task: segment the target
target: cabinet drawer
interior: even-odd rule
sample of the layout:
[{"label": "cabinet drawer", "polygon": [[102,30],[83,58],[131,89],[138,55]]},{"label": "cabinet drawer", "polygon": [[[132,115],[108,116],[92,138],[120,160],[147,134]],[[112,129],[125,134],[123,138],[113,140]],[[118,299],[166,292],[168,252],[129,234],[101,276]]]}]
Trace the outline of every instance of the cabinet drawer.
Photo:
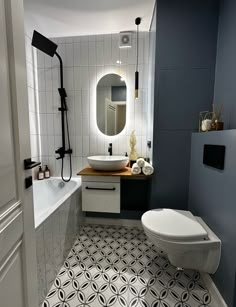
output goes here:
[{"label": "cabinet drawer", "polygon": [[115,213],[120,213],[120,183],[96,182],[82,182],[82,211],[102,212]]}]

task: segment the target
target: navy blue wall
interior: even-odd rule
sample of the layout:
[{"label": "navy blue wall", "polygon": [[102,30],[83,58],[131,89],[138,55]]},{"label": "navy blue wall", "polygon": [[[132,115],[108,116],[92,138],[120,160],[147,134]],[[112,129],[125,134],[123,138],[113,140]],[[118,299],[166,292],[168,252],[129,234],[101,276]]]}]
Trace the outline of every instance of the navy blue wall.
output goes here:
[{"label": "navy blue wall", "polygon": [[[236,229],[235,225],[236,207],[235,203],[236,199],[236,192],[235,188],[236,176],[236,131],[225,131],[223,132],[213,133],[201,135],[193,135],[192,146],[191,179],[190,177],[190,210],[194,210],[196,214],[200,215],[218,235],[222,241],[222,257],[220,266],[214,278],[214,280],[229,306],[236,307],[236,238]],[[236,129],[236,0],[221,0],[219,14],[218,36],[215,79],[214,100],[217,106],[224,105],[224,110],[223,119],[227,129]],[[201,163],[201,156],[202,144],[205,142],[219,144],[226,144],[226,168],[224,172],[215,171],[205,167]]]},{"label": "navy blue wall", "polygon": [[224,104],[224,114],[223,116],[225,123],[226,128],[231,129],[236,129],[236,0],[222,0],[220,4],[219,31],[218,35],[217,58],[216,65],[215,88],[215,94],[214,98],[217,105]]},{"label": "navy blue wall", "polygon": [[156,169],[156,174],[153,179],[151,203],[150,207],[164,207],[186,209],[188,204],[189,165],[190,159],[191,132],[198,129],[198,116],[200,111],[210,109],[213,100],[215,64],[217,39],[218,11],[218,1],[214,0],[158,0],[157,5],[157,26],[156,49],[156,81],[154,115],[153,163]]},{"label": "navy blue wall", "polygon": [[[213,278],[217,286],[229,307],[236,307],[236,289],[235,285],[236,271],[236,228],[235,224],[236,212],[236,130],[228,130],[228,131],[204,133],[194,133],[192,137],[191,162],[189,198],[189,210],[195,214],[201,216],[203,219],[213,231],[222,241],[222,252],[220,265],[216,273]],[[204,144],[217,144],[226,146],[225,165],[225,169],[222,171],[203,165],[202,161],[203,157],[203,148]]]}]

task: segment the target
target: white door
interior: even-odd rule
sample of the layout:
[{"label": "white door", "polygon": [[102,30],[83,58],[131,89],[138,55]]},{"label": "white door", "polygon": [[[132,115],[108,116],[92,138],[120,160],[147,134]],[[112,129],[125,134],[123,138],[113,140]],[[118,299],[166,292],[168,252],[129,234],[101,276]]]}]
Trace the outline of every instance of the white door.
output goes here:
[{"label": "white door", "polygon": [[105,129],[106,135],[112,136],[110,135],[116,135],[116,104],[114,104],[111,100],[107,99],[106,100],[105,118]]},{"label": "white door", "polygon": [[24,186],[24,178],[32,174],[23,170],[23,160],[30,157],[29,125],[28,114],[27,89],[24,38],[23,0],[0,0],[0,111],[0,307],[38,307],[37,293],[36,258],[32,192],[32,187],[26,190]]}]

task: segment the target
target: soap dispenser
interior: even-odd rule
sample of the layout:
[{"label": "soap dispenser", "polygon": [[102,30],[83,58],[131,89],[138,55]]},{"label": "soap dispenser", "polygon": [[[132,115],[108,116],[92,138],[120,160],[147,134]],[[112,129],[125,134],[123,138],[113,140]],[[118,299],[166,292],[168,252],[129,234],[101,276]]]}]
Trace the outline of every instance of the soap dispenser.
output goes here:
[{"label": "soap dispenser", "polygon": [[48,165],[45,165],[44,176],[46,178],[50,178],[50,168],[49,170]]},{"label": "soap dispenser", "polygon": [[38,176],[38,180],[43,180],[44,178],[44,173],[41,166],[39,166],[38,174],[37,178]]}]

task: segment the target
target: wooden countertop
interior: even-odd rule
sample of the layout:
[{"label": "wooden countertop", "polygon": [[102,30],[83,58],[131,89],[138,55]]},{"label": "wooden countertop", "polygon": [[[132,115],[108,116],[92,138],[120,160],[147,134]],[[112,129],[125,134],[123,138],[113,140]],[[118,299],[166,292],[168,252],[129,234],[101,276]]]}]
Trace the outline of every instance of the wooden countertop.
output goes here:
[{"label": "wooden countertop", "polygon": [[127,167],[122,170],[116,171],[98,171],[93,169],[89,166],[87,166],[87,167],[80,171],[77,175],[84,176],[116,176],[134,178],[149,178],[153,176],[147,176],[143,174],[137,175],[135,175],[131,174],[131,168]]}]

